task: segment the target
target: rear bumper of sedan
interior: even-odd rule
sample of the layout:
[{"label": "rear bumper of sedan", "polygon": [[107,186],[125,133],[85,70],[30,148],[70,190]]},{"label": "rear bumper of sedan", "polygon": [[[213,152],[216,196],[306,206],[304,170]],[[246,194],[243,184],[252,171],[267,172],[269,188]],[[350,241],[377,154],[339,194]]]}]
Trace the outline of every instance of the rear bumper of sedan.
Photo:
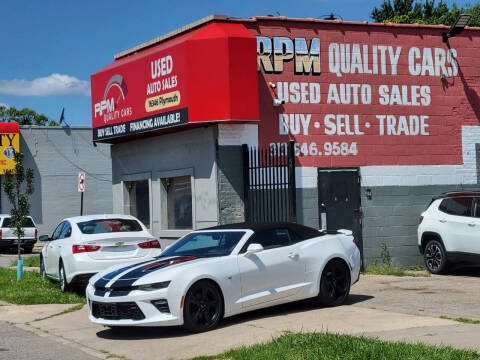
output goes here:
[{"label": "rear bumper of sedan", "polygon": [[182,312],[180,308],[180,300],[173,296],[169,295],[168,288],[154,291],[140,291],[136,290],[132,291],[126,296],[113,296],[107,293],[102,296],[96,292],[92,284],[89,284],[86,291],[87,302],[89,307],[89,320],[93,323],[109,326],[174,326],[183,325],[183,319]]}]

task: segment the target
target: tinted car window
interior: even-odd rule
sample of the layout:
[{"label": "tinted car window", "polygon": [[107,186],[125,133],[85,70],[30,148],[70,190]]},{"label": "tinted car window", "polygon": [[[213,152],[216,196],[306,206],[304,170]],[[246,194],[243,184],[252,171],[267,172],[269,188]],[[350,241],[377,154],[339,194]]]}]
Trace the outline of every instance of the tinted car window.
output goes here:
[{"label": "tinted car window", "polygon": [[[35,226],[31,218],[26,218],[24,223],[23,226],[24,227],[28,228],[35,227]],[[5,218],[3,222],[2,227],[9,228],[11,224],[11,218]]]},{"label": "tinted car window", "polygon": [[104,233],[125,232],[142,231],[142,228],[138,221],[131,219],[97,219],[93,220],[76,223],[83,234],[100,234]]},{"label": "tinted car window", "polygon": [[65,222],[63,222],[59,224],[53,234],[51,240],[54,240],[59,239],[62,232],[62,230],[65,224]]},{"label": "tinted car window", "polygon": [[72,230],[70,223],[66,222],[62,230],[59,238],[61,239],[65,238],[69,238],[71,236]]},{"label": "tinted car window", "polygon": [[261,231],[253,235],[247,242],[242,249],[241,252],[245,252],[248,247],[251,243],[257,243],[262,245],[264,249],[269,249],[278,247],[287,246],[291,244],[289,230],[285,229],[273,229]]},{"label": "tinted car window", "polygon": [[189,255],[203,257],[226,256],[230,254],[245,233],[240,231],[235,231],[219,232],[210,232],[192,233],[175,243],[161,254],[160,257],[175,256],[185,256]]},{"label": "tinted car window", "polygon": [[455,198],[447,198],[442,201],[439,207],[440,211],[453,215],[464,216],[471,216],[472,202],[473,201],[472,197],[457,197]]},{"label": "tinted car window", "polygon": [[480,218],[480,198],[475,198],[475,200],[473,208],[473,214],[471,214],[475,217]]}]

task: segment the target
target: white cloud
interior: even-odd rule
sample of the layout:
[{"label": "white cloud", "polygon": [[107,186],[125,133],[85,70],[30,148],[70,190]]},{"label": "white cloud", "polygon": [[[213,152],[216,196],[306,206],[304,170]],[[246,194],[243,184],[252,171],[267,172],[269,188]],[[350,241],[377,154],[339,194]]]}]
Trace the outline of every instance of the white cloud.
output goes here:
[{"label": "white cloud", "polygon": [[64,95],[74,95],[76,94],[90,96],[90,85],[88,81],[80,80],[72,76],[55,73],[46,77],[42,77],[31,80],[18,79],[8,80],[0,80],[0,94],[22,96],[41,96]]},{"label": "white cloud", "polygon": [[5,103],[1,103],[0,101],[0,107],[2,107],[2,106],[8,109],[9,107],[9,105]]}]

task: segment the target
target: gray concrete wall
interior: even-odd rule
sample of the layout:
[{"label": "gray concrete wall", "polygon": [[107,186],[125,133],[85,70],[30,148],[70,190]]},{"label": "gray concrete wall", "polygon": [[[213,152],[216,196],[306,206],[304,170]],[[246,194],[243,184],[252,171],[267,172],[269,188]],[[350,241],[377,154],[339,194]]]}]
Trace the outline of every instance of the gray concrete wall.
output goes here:
[{"label": "gray concrete wall", "polygon": [[304,225],[319,229],[319,223],[318,200],[318,188],[296,188],[297,212],[297,222]]},{"label": "gray concrete wall", "polygon": [[405,266],[423,265],[423,259],[418,251],[417,240],[417,229],[420,215],[430,203],[433,196],[449,191],[478,188],[478,186],[470,185],[432,185],[430,186],[393,186],[371,187],[372,199],[368,200],[365,195],[366,188],[362,187],[363,231],[364,257],[365,263],[369,264],[375,260],[381,261],[381,245],[386,244],[390,255],[395,263]]},{"label": "gray concrete wall", "polygon": [[192,179],[192,191],[193,221],[195,229],[217,225],[219,220],[218,211],[217,187],[216,150],[216,129],[214,125],[165,135],[146,138],[119,143],[112,146],[113,189],[113,207],[115,212],[125,213],[124,181],[150,179],[150,190],[151,232],[161,240],[163,247],[189,231],[185,230],[168,230],[164,205],[166,201],[161,178],[190,175]]},{"label": "gray concrete wall", "polygon": [[[88,127],[73,127],[69,128],[55,127],[21,126],[20,131],[20,150],[25,156],[25,167],[34,169],[35,181],[35,191],[31,198],[31,214],[38,226],[40,234],[51,234],[58,223],[64,218],[80,215],[80,194],[77,189],[78,172],[86,172],[86,190],[84,194],[84,214],[107,213],[112,212],[111,166],[110,145],[100,144],[95,148],[91,142],[92,130]],[[7,214],[10,210],[10,204],[2,190],[1,199],[1,212]]]},{"label": "gray concrete wall", "polygon": [[218,177],[219,224],[224,224],[242,222],[245,220],[244,205],[243,173],[243,159],[242,146],[219,146],[217,151]]}]

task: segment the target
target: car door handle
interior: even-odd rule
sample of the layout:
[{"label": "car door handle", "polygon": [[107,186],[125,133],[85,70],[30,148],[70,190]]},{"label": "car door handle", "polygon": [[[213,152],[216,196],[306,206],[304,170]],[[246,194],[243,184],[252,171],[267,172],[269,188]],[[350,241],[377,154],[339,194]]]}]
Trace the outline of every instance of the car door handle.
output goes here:
[{"label": "car door handle", "polygon": [[474,223],[468,223],[469,228],[470,227],[473,227],[477,225]]},{"label": "car door handle", "polygon": [[444,223],[448,222],[447,221],[446,219],[440,219],[439,222]]},{"label": "car door handle", "polygon": [[296,259],[299,255],[300,254],[292,252],[288,254],[288,257],[292,259]]}]

